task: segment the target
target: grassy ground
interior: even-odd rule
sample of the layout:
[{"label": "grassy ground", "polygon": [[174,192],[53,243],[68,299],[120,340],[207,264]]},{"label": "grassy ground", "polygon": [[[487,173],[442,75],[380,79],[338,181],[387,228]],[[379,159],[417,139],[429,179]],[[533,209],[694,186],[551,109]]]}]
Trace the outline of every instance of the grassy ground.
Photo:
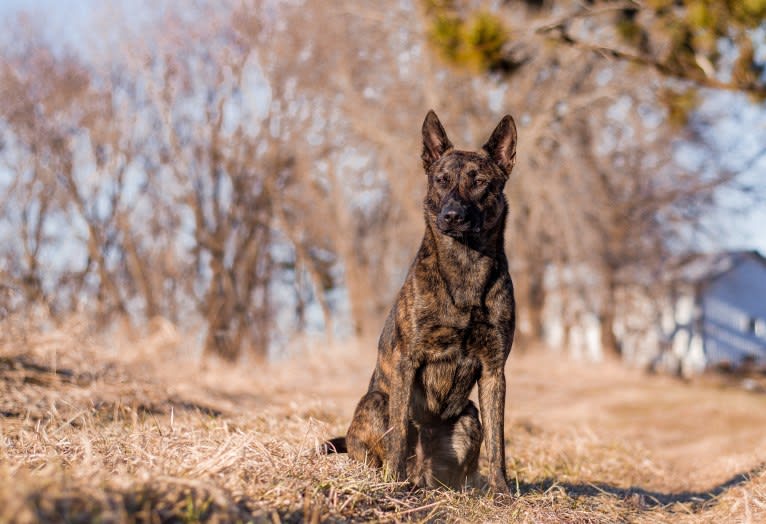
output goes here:
[{"label": "grassy ground", "polygon": [[168,326],[131,343],[89,340],[82,325],[39,336],[3,336],[0,348],[0,522],[121,522],[125,521],[176,522],[460,521],[465,522],[766,522],[766,396],[701,382],[690,384],[607,365],[586,366],[547,354],[513,354],[509,360],[506,444],[513,498],[494,498],[480,487],[464,492],[410,490],[406,485],[385,482],[381,475],[341,456],[318,456],[315,449],[324,439],[344,432],[356,401],[365,389],[374,358],[373,344],[354,344],[331,350],[316,348],[302,359],[233,369],[209,364],[203,369],[176,356],[181,341]]}]

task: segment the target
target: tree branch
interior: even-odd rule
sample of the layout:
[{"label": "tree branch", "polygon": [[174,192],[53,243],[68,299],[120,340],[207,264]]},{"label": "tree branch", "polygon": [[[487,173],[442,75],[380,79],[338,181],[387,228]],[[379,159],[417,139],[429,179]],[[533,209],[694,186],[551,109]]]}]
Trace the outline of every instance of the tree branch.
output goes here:
[{"label": "tree branch", "polygon": [[[755,83],[741,84],[733,82],[725,82],[706,75],[700,69],[700,74],[696,74],[692,71],[678,69],[659,61],[653,57],[580,40],[572,36],[566,31],[565,22],[544,26],[538,29],[538,33],[545,34],[549,40],[583,50],[597,53],[605,57],[632,63],[653,69],[663,76],[691,82],[701,87],[723,90],[741,92],[761,97],[766,97],[766,87]],[[559,33],[555,35],[548,34],[553,32]]]}]

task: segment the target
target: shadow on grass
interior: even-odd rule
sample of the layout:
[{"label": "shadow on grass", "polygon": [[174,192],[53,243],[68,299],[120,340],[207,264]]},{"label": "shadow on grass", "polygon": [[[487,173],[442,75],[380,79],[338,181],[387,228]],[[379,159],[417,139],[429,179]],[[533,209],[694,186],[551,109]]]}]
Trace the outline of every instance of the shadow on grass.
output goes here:
[{"label": "shadow on grass", "polygon": [[528,483],[520,482],[518,488],[521,495],[544,493],[557,488],[561,490],[570,498],[596,497],[605,495],[620,498],[643,508],[657,508],[677,504],[690,504],[693,509],[700,509],[730,489],[745,483],[766,470],[766,462],[751,469],[737,474],[706,491],[661,492],[634,486],[623,488],[603,483],[583,483],[561,482],[554,479],[548,479],[535,483]]}]

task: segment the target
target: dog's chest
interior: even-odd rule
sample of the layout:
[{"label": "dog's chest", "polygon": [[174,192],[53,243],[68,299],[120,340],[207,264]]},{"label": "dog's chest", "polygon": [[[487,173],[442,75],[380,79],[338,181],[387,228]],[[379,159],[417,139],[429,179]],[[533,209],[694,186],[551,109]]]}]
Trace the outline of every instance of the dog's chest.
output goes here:
[{"label": "dog's chest", "polygon": [[424,363],[418,370],[415,387],[416,411],[427,417],[435,416],[442,419],[446,419],[459,415],[466,405],[471,391],[478,378],[480,367],[478,359],[468,356],[463,356],[453,359]]},{"label": "dog's chest", "polygon": [[449,264],[441,265],[440,272],[443,282],[443,288],[437,293],[444,296],[439,297],[453,306],[451,313],[463,316],[467,320],[472,319],[476,310],[482,308],[486,290],[493,275],[494,261],[485,257],[475,259],[465,256],[457,256],[450,251]]},{"label": "dog's chest", "polygon": [[416,385],[421,403],[420,410],[429,415],[445,419],[458,415],[465,406],[471,391],[478,379],[481,367],[481,351],[487,349],[479,344],[485,331],[493,329],[488,324],[474,319],[470,314],[464,323],[459,322],[460,318],[453,318],[450,326],[434,326],[430,329],[426,328],[422,334],[421,344],[422,352],[419,359],[421,363],[417,374]]}]

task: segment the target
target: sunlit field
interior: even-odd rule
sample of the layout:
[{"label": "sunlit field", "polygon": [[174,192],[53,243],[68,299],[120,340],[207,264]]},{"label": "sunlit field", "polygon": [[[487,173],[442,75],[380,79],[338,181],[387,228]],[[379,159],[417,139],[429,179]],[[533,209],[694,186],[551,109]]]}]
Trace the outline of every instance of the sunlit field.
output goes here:
[{"label": "sunlit field", "polygon": [[[475,0],[0,0],[0,523],[384,522],[617,523],[766,523],[766,47],[766,0],[535,0],[486,2]],[[473,482],[460,490],[418,489],[403,481],[408,415],[419,431],[409,476],[422,485],[439,466],[463,478],[442,456],[448,441]],[[341,454],[324,454],[326,440],[344,435],[373,372],[380,333],[384,333],[378,373],[348,441],[361,442],[392,471],[372,469]],[[478,436],[475,411],[463,402],[473,379],[482,382],[485,444],[473,479]],[[506,366],[505,429],[501,436],[502,361],[514,341]],[[501,461],[504,446],[509,493],[503,495]],[[385,451],[372,439],[387,432]]]},{"label": "sunlit field", "polygon": [[74,322],[44,336],[20,333],[6,337],[0,353],[0,521],[17,522],[250,522],[397,521],[520,522],[763,522],[766,517],[766,432],[766,396],[700,379],[693,384],[608,364],[588,366],[541,351],[517,349],[508,361],[506,453],[512,496],[497,498],[480,485],[462,491],[414,490],[407,485],[388,482],[380,472],[350,461],[345,455],[324,456],[316,452],[323,439],[343,433],[374,361],[373,342],[357,341],[331,348],[318,346],[282,363],[231,367],[211,361],[203,365],[177,356],[187,341],[169,325],[157,325],[152,333],[132,341],[113,333],[108,339],[89,337],[83,325]]}]

